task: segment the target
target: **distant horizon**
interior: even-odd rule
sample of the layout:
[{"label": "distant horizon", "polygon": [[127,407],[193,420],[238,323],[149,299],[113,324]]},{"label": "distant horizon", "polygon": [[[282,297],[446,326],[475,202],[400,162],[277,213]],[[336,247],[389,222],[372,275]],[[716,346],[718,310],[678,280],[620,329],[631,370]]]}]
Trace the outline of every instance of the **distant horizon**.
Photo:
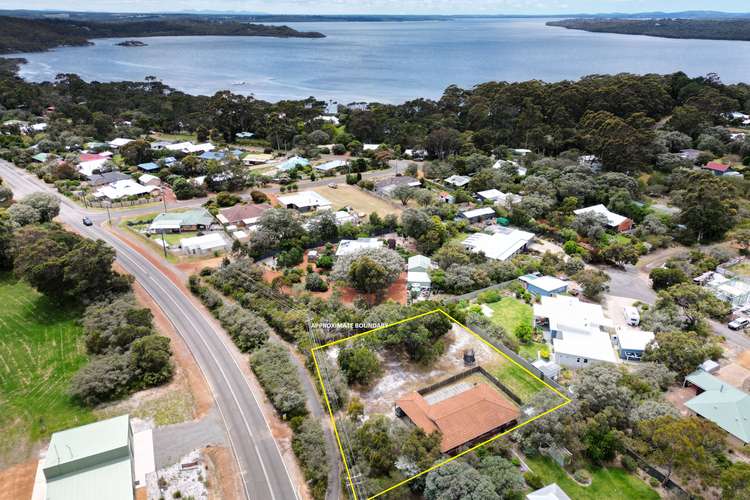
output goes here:
[{"label": "distant horizon", "polygon": [[333,3],[323,3],[316,0],[213,0],[209,2],[202,0],[76,0],[74,8],[61,7],[60,0],[7,0],[1,11],[50,12],[54,13],[171,14],[266,15],[343,16],[490,16],[539,17],[623,15],[711,13],[722,15],[746,15],[750,13],[746,2],[739,0],[715,0],[708,9],[704,0],[681,0],[679,7],[669,0],[430,0],[339,0]]},{"label": "distant horizon", "polygon": [[647,11],[578,12],[558,12],[536,13],[529,12],[515,13],[489,13],[485,12],[447,13],[438,13],[432,14],[418,13],[361,12],[299,13],[277,12],[262,12],[234,10],[195,9],[173,10],[107,10],[85,9],[84,10],[43,8],[34,9],[22,8],[1,8],[0,15],[7,12],[70,13],[83,14],[87,13],[106,14],[185,14],[226,15],[308,17],[350,17],[354,16],[371,17],[483,17],[534,17],[593,16],[599,17],[614,16],[631,16],[697,14],[750,15],[750,10],[742,11],[710,10]]}]

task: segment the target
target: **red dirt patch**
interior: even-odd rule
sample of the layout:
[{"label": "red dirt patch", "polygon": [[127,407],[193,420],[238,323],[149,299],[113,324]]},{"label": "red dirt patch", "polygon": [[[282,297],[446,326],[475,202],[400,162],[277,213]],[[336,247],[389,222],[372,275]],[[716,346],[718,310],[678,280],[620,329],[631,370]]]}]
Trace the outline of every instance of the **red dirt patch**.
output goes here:
[{"label": "red dirt patch", "polygon": [[[400,276],[385,292],[383,295],[383,301],[392,300],[401,304],[406,304],[408,299],[407,284],[407,273],[403,272]],[[350,287],[343,287],[339,289],[342,294],[342,302],[351,304],[359,297],[364,297],[371,302],[375,298],[370,294],[363,294]]]},{"label": "red dirt patch", "polygon": [[178,269],[187,274],[193,274],[198,272],[204,268],[208,267],[213,268],[218,268],[221,264],[225,256],[220,256],[209,259],[194,261],[182,262],[175,265]]},{"label": "red dirt patch", "polygon": [[207,486],[210,499],[219,500],[229,500],[238,499],[243,497],[240,484],[238,480],[239,475],[236,469],[236,462],[229,448],[223,447],[208,447],[203,450],[207,459],[208,473],[209,480]]},{"label": "red dirt patch", "polygon": [[21,463],[0,471],[0,484],[2,487],[0,490],[0,500],[14,500],[31,498],[33,490],[36,471],[38,463],[38,459],[34,459],[27,462]]},{"label": "red dirt patch", "polygon": [[739,354],[736,359],[735,362],[741,366],[745,368],[750,369],[750,349]]}]

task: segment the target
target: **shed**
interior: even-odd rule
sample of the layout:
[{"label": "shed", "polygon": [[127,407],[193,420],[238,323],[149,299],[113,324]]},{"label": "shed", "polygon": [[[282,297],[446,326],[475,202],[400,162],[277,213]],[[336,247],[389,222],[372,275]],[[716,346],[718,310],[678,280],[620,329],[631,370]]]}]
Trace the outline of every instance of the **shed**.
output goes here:
[{"label": "shed", "polygon": [[552,276],[542,276],[534,274],[529,274],[520,277],[519,279],[524,285],[529,292],[539,296],[550,296],[558,294],[562,294],[567,291],[568,283]]},{"label": "shed", "polygon": [[96,500],[104,498],[114,500],[133,500],[134,493],[133,437],[128,414],[78,427],[54,433],[46,456],[41,466],[44,479],[46,483],[46,500]]},{"label": "shed", "polygon": [[180,246],[187,254],[203,254],[219,250],[223,250],[228,247],[228,243],[221,232],[212,232],[204,235],[180,239]]},{"label": "shed", "polygon": [[483,207],[460,213],[459,217],[465,219],[471,223],[475,223],[492,219],[494,219],[497,215],[493,207]]},{"label": "shed", "polygon": [[143,185],[158,186],[161,184],[161,180],[159,177],[149,174],[144,174],[139,177],[138,182]]}]

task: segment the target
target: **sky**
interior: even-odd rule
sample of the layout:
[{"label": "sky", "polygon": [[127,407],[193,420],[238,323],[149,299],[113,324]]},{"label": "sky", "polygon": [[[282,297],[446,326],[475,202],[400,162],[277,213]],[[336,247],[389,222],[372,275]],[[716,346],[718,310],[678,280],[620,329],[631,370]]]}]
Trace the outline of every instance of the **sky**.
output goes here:
[{"label": "sky", "polygon": [[155,12],[197,10],[257,12],[279,14],[523,14],[558,14],[661,11],[705,10],[735,12],[746,12],[750,10],[747,0],[524,0],[209,0],[75,0],[71,1],[53,0],[3,0],[0,4],[3,9],[42,9],[117,12]]}]

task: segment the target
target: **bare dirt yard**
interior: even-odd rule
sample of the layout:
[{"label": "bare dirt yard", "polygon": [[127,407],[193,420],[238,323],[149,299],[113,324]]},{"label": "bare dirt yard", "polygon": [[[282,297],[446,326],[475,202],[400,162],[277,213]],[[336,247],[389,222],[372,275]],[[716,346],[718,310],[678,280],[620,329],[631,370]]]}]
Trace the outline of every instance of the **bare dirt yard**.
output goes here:
[{"label": "bare dirt yard", "polygon": [[[429,367],[423,367],[409,362],[402,357],[390,356],[384,359],[382,363],[384,374],[373,386],[363,390],[352,390],[362,401],[368,414],[381,413],[394,418],[394,402],[409,393],[429,386],[468,369],[463,360],[464,352],[470,349],[474,350],[477,364],[491,373],[508,362],[505,358],[479,339],[459,326],[454,324],[453,329],[444,337],[447,347],[443,355]],[[335,360],[338,350],[331,349],[328,353]]]},{"label": "bare dirt yard", "polygon": [[34,458],[26,462],[14,465],[6,469],[0,471],[0,485],[3,485],[0,489],[0,500],[14,500],[31,498],[34,484],[35,475],[38,463],[38,459]]},{"label": "bare dirt yard", "polygon": [[390,202],[367,192],[357,187],[339,183],[336,189],[328,187],[318,187],[313,190],[331,201],[335,209],[346,207],[352,207],[356,212],[360,213],[369,214],[376,211],[381,217],[390,214],[400,215],[403,211],[400,202]]}]

